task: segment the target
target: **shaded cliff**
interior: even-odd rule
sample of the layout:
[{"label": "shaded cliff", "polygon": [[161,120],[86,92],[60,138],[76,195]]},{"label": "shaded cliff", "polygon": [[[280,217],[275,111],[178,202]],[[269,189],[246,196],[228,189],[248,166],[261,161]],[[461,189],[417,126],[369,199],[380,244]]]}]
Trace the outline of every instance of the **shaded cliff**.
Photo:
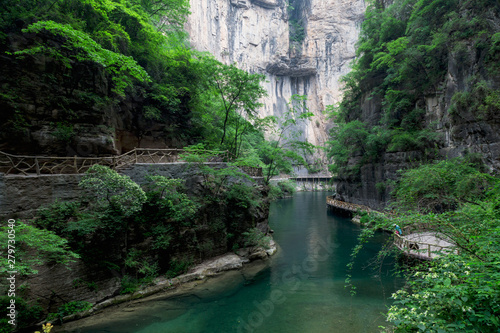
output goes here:
[{"label": "shaded cliff", "polygon": [[238,67],[249,71],[265,74],[268,82],[264,85],[269,94],[263,101],[264,106],[260,111],[261,116],[273,115],[282,116],[293,94],[307,95],[308,99],[307,106],[316,116],[302,128],[303,138],[316,145],[323,147],[327,139],[327,124],[323,112],[328,105],[338,102],[341,96],[339,78],[349,71],[349,63],[354,57],[355,51],[354,47],[358,34],[364,11],[364,1],[350,1],[332,0],[319,2],[311,1],[291,1],[289,6],[284,0],[267,1],[233,0],[191,0],[191,11],[186,28],[190,36],[191,45],[201,51],[208,51],[225,63],[236,62]]},{"label": "shaded cliff", "polygon": [[484,163],[491,172],[498,172],[500,168],[500,106],[498,102],[500,78],[498,52],[500,24],[500,4],[474,3],[456,0],[443,0],[430,2],[404,1],[385,2],[377,1],[369,7],[358,47],[358,57],[353,72],[346,77],[348,88],[336,115],[341,125],[333,131],[330,153],[336,163],[335,169],[339,176],[338,192],[345,200],[378,208],[384,207],[390,199],[391,181],[398,178],[398,170],[405,169],[438,159],[465,156],[474,161]]},{"label": "shaded cliff", "polygon": [[[185,6],[181,0],[165,14],[163,8],[135,7],[128,1],[119,2],[42,1],[38,2],[6,0],[0,15],[0,84],[2,88],[0,95],[0,150],[20,154],[44,154],[70,156],[91,156],[116,154],[137,147],[182,147],[198,134],[191,123],[200,75],[193,75],[194,70],[186,60],[191,55],[176,47],[180,42],[176,36],[182,32],[180,27],[175,27],[175,20],[184,21],[181,12]],[[155,26],[155,17],[149,11],[167,16],[170,27],[161,31]]]}]

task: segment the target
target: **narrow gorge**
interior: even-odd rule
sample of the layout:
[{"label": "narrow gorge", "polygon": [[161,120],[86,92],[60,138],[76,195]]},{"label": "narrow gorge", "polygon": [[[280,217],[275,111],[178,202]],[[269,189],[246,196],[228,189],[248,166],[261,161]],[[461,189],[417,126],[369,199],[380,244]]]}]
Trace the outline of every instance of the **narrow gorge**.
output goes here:
[{"label": "narrow gorge", "polygon": [[[40,331],[41,323],[75,321],[69,325],[54,328],[54,332],[208,332],[319,332],[376,332],[497,332],[500,326],[500,26],[500,1],[494,0],[3,0],[0,15],[0,174],[0,285],[0,333]],[[410,239],[416,233],[447,242],[445,247]],[[426,262],[407,259],[412,252],[426,251]],[[392,276],[395,266],[401,276]]]},{"label": "narrow gorge", "polygon": [[[324,147],[328,137],[329,123],[324,112],[327,106],[340,102],[342,85],[339,79],[350,71],[349,66],[355,55],[355,46],[363,19],[365,4],[363,0],[292,1],[278,0],[269,1],[243,0],[192,0],[189,19],[186,27],[192,47],[200,51],[209,52],[225,64],[236,63],[239,68],[255,73],[260,73],[266,76],[265,88],[269,96],[263,98],[264,107],[259,110],[261,116],[275,115],[282,116],[287,109],[291,96],[297,94],[307,96],[307,107],[315,116],[301,128],[304,139],[317,146]],[[324,169],[328,163],[325,154],[321,154]]]}]

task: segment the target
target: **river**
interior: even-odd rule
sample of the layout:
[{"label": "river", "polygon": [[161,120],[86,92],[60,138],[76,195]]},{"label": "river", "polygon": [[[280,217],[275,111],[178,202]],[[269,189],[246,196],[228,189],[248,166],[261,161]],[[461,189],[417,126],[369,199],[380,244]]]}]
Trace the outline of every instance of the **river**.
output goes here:
[{"label": "river", "polygon": [[352,296],[344,286],[351,252],[361,228],[349,220],[335,215],[326,209],[326,192],[298,192],[292,198],[280,200],[272,204],[269,223],[274,232],[274,239],[279,245],[279,252],[265,263],[256,263],[240,271],[229,272],[220,277],[166,297],[159,296],[152,300],[137,303],[132,306],[123,306],[98,317],[92,317],[71,325],[64,332],[152,333],[167,332],[183,333],[230,332],[337,332],[341,333],[380,332],[379,325],[386,326],[383,314],[390,304],[390,295],[402,284],[400,280],[392,276],[393,262],[380,263],[375,260],[377,251],[387,242],[387,236],[382,233],[376,235],[358,256],[352,274],[352,280],[356,288],[356,295]]}]

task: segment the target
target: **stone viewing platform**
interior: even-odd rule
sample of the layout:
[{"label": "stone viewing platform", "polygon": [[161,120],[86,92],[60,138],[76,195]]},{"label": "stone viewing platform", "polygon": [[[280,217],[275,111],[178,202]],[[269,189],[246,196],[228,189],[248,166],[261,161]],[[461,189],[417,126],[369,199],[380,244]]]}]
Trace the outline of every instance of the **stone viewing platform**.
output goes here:
[{"label": "stone viewing platform", "polygon": [[408,228],[404,228],[410,233],[404,233],[401,235],[394,233],[394,244],[399,249],[407,256],[423,260],[431,260],[443,255],[454,253],[457,255],[458,251],[455,246],[448,237],[436,231],[421,229],[423,230],[417,230],[409,231]]}]

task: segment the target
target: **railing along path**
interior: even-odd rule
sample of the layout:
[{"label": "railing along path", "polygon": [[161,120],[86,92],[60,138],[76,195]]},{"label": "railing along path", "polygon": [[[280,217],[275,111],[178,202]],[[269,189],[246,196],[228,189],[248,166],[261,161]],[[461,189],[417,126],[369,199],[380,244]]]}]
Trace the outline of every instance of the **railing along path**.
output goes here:
[{"label": "railing along path", "polygon": [[360,211],[363,212],[369,212],[373,211],[369,207],[362,205],[355,204],[342,201],[336,199],[335,200],[333,196],[327,196],[327,200],[326,201],[328,206],[334,208],[350,212],[351,213],[355,213]]},{"label": "railing along path", "polygon": [[[407,255],[424,260],[430,260],[444,254],[457,253],[457,250],[454,244],[446,237],[442,234],[436,231],[429,225],[419,225],[417,226],[409,226],[403,229],[403,236],[394,232],[394,244]],[[328,196],[326,200],[328,207],[342,211],[351,213],[362,212],[377,212],[366,206],[354,204],[337,200],[332,196]]]},{"label": "railing along path", "polygon": [[[110,167],[115,170],[139,163],[164,164],[169,163],[173,163],[182,161],[181,154],[185,152],[183,149],[163,149],[141,148],[136,148],[119,156],[100,157],[59,157],[14,155],[6,153],[0,151],[0,171],[7,175],[12,174],[21,174],[25,175],[34,174],[79,174],[84,173],[94,165],[98,164]],[[229,152],[206,151],[197,151],[203,154],[204,162],[226,162],[230,160]],[[257,177],[262,176],[262,169],[258,168],[242,167],[243,171],[247,172],[250,176]]]},{"label": "railing along path", "polygon": [[403,229],[403,236],[394,232],[394,244],[407,255],[413,257],[426,260],[430,260],[439,257],[439,256],[454,253],[458,253],[456,247],[449,238],[428,226],[422,225],[416,226],[409,226]]}]

